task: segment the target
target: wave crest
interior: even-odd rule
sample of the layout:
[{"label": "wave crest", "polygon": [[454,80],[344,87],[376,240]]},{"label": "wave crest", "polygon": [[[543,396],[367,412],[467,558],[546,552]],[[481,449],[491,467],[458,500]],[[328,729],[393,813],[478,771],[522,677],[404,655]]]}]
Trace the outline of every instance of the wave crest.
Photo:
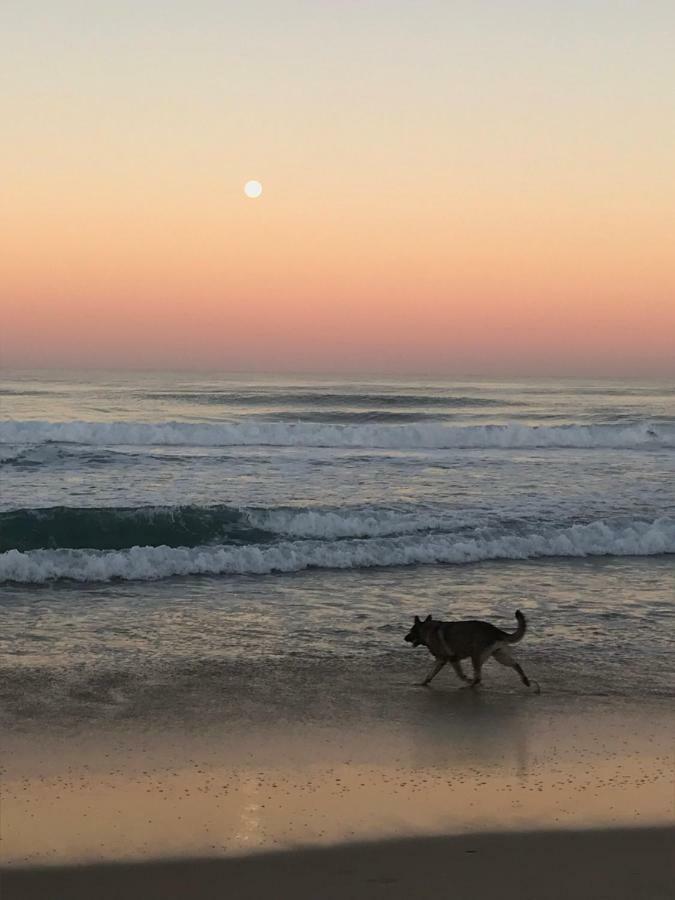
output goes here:
[{"label": "wave crest", "polygon": [[271,545],[219,546],[187,548],[155,547],[134,547],[123,551],[59,550],[8,551],[0,555],[0,581],[39,583],[62,579],[84,582],[105,582],[113,580],[153,580],[177,576],[202,575],[263,574],[300,571],[311,568],[349,568],[403,566],[421,564],[462,564],[501,559],[519,560],[548,557],[643,556],[675,553],[675,520],[663,518],[650,522],[637,522],[616,526],[601,521],[540,533],[482,538],[443,534],[347,540],[334,542],[310,541],[286,541]]},{"label": "wave crest", "polygon": [[0,513],[0,550],[74,549],[119,550],[136,546],[195,546],[218,542],[237,544],[263,541],[270,536],[259,526],[252,523],[242,511],[227,506],[123,507],[92,507],[76,508],[59,506],[33,509],[19,509]]},{"label": "wave crest", "polygon": [[625,425],[616,424],[535,426],[517,423],[461,426],[427,422],[412,424],[336,424],[304,422],[264,422],[252,420],[237,423],[133,422],[78,422],[10,421],[0,422],[0,443],[15,445],[58,442],[94,446],[203,446],[208,447],[253,446],[409,449],[610,448],[624,449],[675,448],[675,426],[645,422]]}]

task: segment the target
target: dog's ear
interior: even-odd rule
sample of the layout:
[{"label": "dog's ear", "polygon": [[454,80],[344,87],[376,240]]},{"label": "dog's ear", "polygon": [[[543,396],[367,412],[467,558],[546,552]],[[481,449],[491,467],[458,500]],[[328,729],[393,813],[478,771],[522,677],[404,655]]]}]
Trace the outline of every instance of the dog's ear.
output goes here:
[{"label": "dog's ear", "polygon": [[426,617],[425,622],[428,622],[432,620],[432,618],[431,614],[430,614]]},{"label": "dog's ear", "polygon": [[414,618],[415,625],[420,623],[420,619],[419,616],[415,615]]}]

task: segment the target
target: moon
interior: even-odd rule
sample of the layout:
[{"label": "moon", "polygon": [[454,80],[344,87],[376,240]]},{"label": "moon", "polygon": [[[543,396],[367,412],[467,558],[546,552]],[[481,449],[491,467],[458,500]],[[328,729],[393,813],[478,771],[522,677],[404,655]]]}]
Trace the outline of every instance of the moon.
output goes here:
[{"label": "moon", "polygon": [[259,181],[255,180],[248,180],[244,186],[244,192],[246,196],[252,199],[257,198],[261,196],[263,190],[262,185]]}]

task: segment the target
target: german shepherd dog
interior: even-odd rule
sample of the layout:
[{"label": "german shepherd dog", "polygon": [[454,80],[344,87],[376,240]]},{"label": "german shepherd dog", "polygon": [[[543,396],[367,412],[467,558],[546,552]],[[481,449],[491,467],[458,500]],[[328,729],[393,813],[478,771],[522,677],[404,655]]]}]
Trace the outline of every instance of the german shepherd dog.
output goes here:
[{"label": "german shepherd dog", "polygon": [[[531,682],[519,664],[513,657],[508,649],[509,645],[517,643],[524,637],[527,626],[526,620],[521,611],[517,610],[515,615],[519,625],[514,633],[508,633],[487,622],[472,620],[451,622],[435,620],[429,614],[424,621],[415,615],[414,624],[404,640],[416,647],[423,644],[437,661],[421,684],[427,686],[446,664],[450,664],[459,678],[474,687],[480,684],[482,667],[491,656],[504,666],[515,669],[524,684],[529,687]],[[462,669],[461,660],[470,658],[473,666],[473,679],[469,679]],[[539,685],[534,681],[536,692],[540,692]]]}]

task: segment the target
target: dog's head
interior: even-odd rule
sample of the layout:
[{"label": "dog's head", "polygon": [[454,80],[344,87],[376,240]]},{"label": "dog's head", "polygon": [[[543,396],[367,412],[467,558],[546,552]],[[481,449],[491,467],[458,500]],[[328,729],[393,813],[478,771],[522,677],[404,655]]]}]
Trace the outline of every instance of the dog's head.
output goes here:
[{"label": "dog's head", "polygon": [[409,643],[414,647],[416,647],[426,642],[426,633],[428,630],[428,626],[432,621],[432,616],[428,615],[425,620],[421,620],[417,615],[414,618],[413,626],[405,637],[404,640]]}]

